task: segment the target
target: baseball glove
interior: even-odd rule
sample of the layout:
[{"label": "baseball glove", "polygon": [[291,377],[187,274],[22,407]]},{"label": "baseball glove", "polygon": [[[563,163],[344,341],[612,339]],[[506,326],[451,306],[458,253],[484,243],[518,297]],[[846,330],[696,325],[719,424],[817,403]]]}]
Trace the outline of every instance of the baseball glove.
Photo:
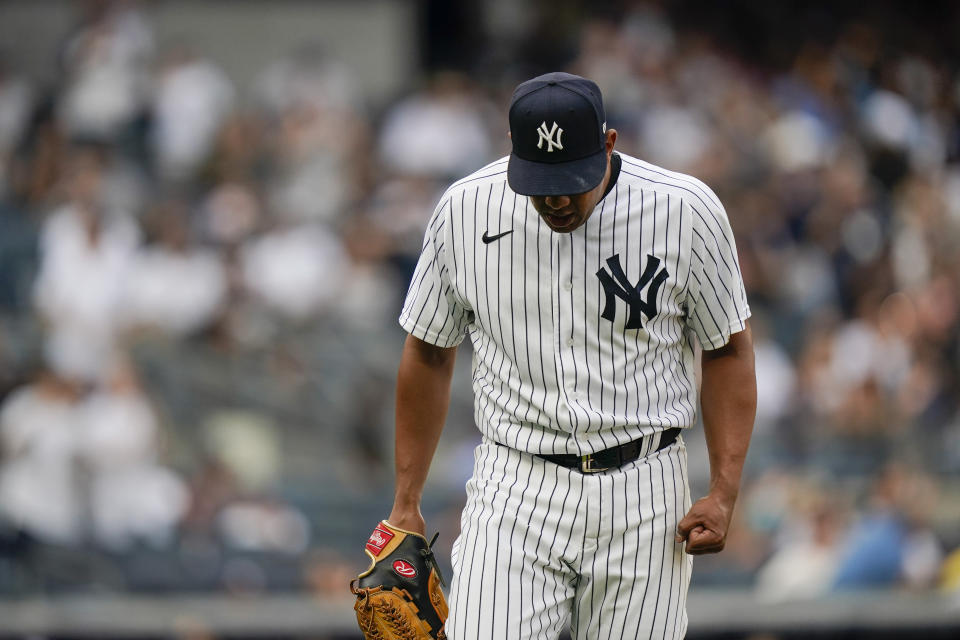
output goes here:
[{"label": "baseball glove", "polygon": [[442,578],[431,548],[437,536],[430,543],[421,535],[394,527],[382,520],[374,530],[364,548],[372,561],[370,567],[350,583],[350,589],[357,597],[355,608],[359,625],[366,640],[446,640],[443,626],[448,614],[448,607],[441,588]]}]

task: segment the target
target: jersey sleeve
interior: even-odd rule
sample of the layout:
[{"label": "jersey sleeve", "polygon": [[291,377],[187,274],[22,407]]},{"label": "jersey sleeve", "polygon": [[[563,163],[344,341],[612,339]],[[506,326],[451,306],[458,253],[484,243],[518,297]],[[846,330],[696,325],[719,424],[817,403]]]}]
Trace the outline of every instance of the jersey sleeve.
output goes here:
[{"label": "jersey sleeve", "polygon": [[691,273],[688,297],[688,323],[696,335],[702,347],[707,350],[720,348],[728,342],[731,335],[745,329],[747,320],[751,314],[739,265],[734,237],[726,212],[710,191],[704,186],[713,198],[692,205]]},{"label": "jersey sleeve", "polygon": [[453,279],[447,261],[447,254],[451,241],[446,215],[449,211],[449,199],[445,199],[437,208],[428,224],[420,257],[410,283],[399,321],[400,325],[410,334],[428,343],[442,347],[457,346],[464,338],[466,330],[473,317],[471,310],[464,306],[456,295],[452,283]]}]

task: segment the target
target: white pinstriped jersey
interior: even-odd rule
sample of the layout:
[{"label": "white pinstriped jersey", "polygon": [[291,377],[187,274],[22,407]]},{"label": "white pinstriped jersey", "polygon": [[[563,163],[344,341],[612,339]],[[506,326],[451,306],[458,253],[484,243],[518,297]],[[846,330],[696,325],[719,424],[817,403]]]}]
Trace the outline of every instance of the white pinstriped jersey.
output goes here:
[{"label": "white pinstriped jersey", "polygon": [[732,232],[724,209],[711,190],[696,179],[618,153],[621,165],[616,181],[583,225],[569,234],[552,232],[525,197],[515,194],[506,183],[507,158],[500,159],[449,187],[428,224],[423,249],[399,320],[405,330],[428,343],[450,348],[469,334],[474,347],[473,382],[477,426],[486,438],[529,453],[590,453],[631,441],[669,427],[688,427],[695,421],[696,399],[693,335],[707,349],[722,347],[732,334],[744,329],[749,312]]}]

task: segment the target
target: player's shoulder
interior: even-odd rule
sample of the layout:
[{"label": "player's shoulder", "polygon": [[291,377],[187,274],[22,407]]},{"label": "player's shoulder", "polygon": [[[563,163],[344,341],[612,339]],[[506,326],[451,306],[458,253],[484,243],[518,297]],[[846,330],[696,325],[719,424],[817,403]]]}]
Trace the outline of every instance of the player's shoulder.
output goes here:
[{"label": "player's shoulder", "polygon": [[620,153],[621,161],[621,173],[629,180],[637,183],[643,188],[680,197],[693,209],[709,211],[716,215],[726,215],[722,204],[712,189],[701,180],[693,176],[661,167],[635,157]]},{"label": "player's shoulder", "polygon": [[458,180],[449,186],[445,195],[452,195],[461,193],[467,190],[473,190],[479,187],[495,183],[505,183],[507,178],[507,171],[509,156],[506,156],[493,161],[474,172]]},{"label": "player's shoulder", "polygon": [[431,225],[440,223],[445,219],[455,215],[462,211],[465,199],[471,200],[475,198],[479,199],[481,194],[487,193],[486,187],[501,184],[506,188],[506,181],[508,157],[504,157],[490,163],[453,183],[444,190],[437,202],[431,221]]}]

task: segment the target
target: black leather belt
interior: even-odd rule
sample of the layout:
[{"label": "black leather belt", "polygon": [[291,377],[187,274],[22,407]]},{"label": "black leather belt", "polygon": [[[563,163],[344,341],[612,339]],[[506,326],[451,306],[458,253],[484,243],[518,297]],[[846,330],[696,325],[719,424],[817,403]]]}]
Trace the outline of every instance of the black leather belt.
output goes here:
[{"label": "black leather belt", "polygon": [[[644,444],[652,435],[622,445],[586,455],[566,454],[536,454],[540,457],[561,466],[578,470],[582,473],[595,473],[609,470],[632,462],[640,457],[644,450]],[[660,451],[675,442],[681,431],[681,428],[671,428],[661,432],[657,449],[649,451],[647,455]]]}]

